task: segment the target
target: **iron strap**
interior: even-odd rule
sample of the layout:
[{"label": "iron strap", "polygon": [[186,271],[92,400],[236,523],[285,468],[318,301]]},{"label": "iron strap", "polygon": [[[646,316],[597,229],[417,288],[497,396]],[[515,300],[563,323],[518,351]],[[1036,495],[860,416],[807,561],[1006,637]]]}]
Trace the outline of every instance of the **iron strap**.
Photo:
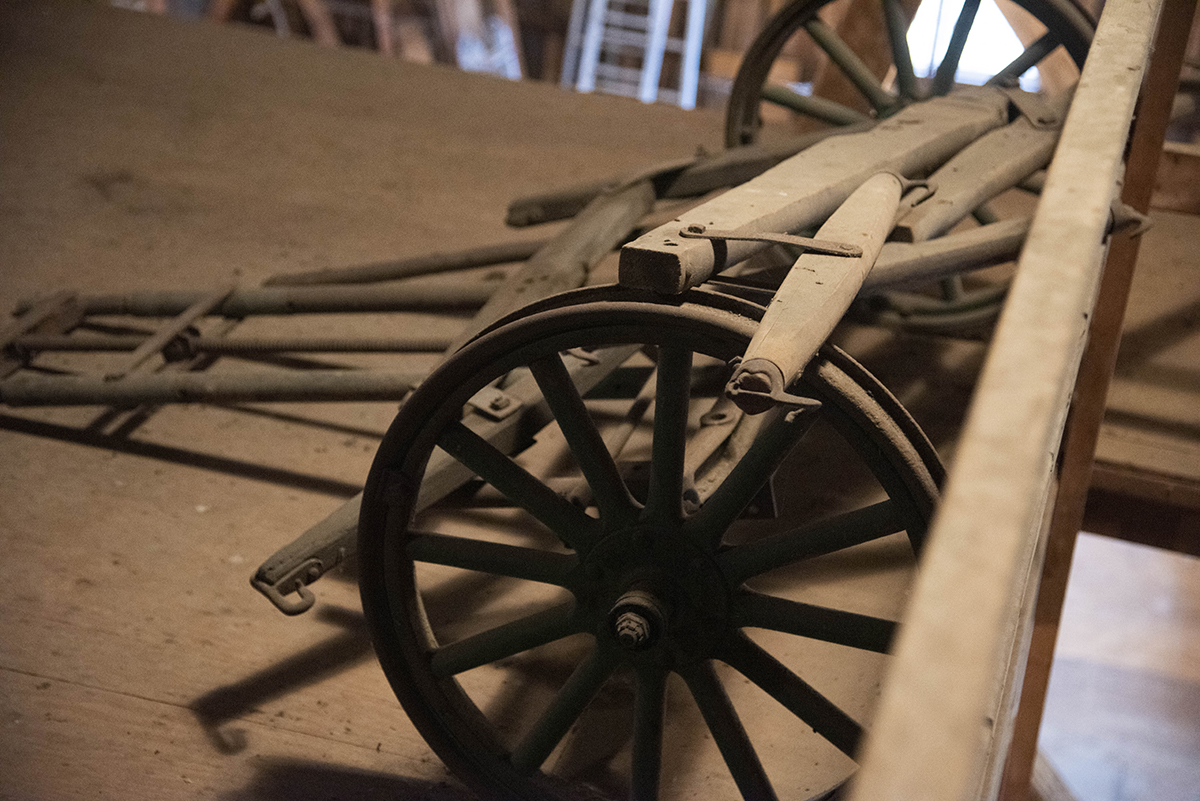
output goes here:
[{"label": "iron strap", "polygon": [[711,230],[701,224],[691,224],[680,230],[679,235],[685,238],[698,238],[714,240],[752,241],[797,246],[810,252],[843,257],[861,257],[863,252],[859,246],[786,234],[765,232],[746,232],[734,230]]}]

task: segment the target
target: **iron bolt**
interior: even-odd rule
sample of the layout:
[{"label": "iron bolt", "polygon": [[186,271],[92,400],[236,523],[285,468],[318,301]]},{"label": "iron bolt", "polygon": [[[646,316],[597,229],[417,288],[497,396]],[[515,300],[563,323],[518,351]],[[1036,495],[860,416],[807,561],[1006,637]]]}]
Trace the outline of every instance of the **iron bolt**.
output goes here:
[{"label": "iron bolt", "polygon": [[623,647],[632,650],[637,650],[649,644],[651,636],[650,629],[650,622],[644,617],[636,612],[626,611],[619,616],[616,622],[616,635]]},{"label": "iron bolt", "polygon": [[664,627],[665,614],[660,602],[649,592],[643,589],[633,589],[622,595],[610,612],[609,624],[613,633],[624,648],[635,651],[650,647],[660,636]]}]

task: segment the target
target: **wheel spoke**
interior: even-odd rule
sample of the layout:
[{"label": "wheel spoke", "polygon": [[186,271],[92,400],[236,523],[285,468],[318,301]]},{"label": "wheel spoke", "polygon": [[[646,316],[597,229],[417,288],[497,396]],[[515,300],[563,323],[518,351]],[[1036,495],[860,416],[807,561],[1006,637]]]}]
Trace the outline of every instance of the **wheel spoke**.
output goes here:
[{"label": "wheel spoke", "polygon": [[578,666],[540,717],[513,752],[511,760],[516,770],[529,774],[538,769],[566,734],[617,665],[617,655],[612,649],[599,648]]},{"label": "wheel spoke", "polygon": [[572,555],[478,540],[430,533],[410,532],[406,545],[408,555],[415,561],[450,566],[520,579],[563,586],[570,570],[578,564],[578,559]]},{"label": "wheel spoke", "polygon": [[789,421],[786,414],[780,412],[774,421],[764,429],[720,486],[716,489],[697,513],[685,523],[695,537],[715,548],[724,534],[759,491],[793,447],[817,419],[817,412],[809,411],[797,415]]},{"label": "wheel spoke", "polygon": [[972,216],[981,226],[993,224],[999,222],[1001,219],[1000,215],[993,209],[991,205],[985,202],[972,211]]},{"label": "wheel spoke", "polygon": [[907,40],[909,21],[899,0],[882,0],[888,36],[894,64],[897,68],[896,85],[901,97],[908,100],[914,100],[918,98],[917,84]]},{"label": "wheel spoke", "polygon": [[560,357],[556,353],[532,362],[529,366],[569,445],[591,489],[600,511],[601,517],[611,528],[628,522],[636,512],[636,506],[621,477],[615,462]]},{"label": "wheel spoke", "polygon": [[631,794],[634,801],[657,801],[660,780],[666,681],[666,672],[656,667],[639,670],[637,677],[635,708],[635,724],[632,763]]},{"label": "wheel spoke", "polygon": [[833,28],[814,15],[804,26],[813,39],[868,101],[872,107],[878,114],[882,115],[894,107],[898,101],[885,90],[871,70],[836,32]]},{"label": "wheel spoke", "polygon": [[953,302],[960,301],[964,295],[964,289],[961,275],[952,275],[940,280],[939,285],[943,299],[949,302]]},{"label": "wheel spoke", "polygon": [[784,665],[744,635],[739,635],[730,641],[720,658],[771,696],[842,752],[853,757],[862,735],[862,727],[839,708],[801,679]]},{"label": "wheel spoke", "polygon": [[576,550],[584,549],[594,538],[597,522],[564,499],[462,423],[452,423],[443,430],[437,444],[453,457],[493,486],[513,502],[526,510]]},{"label": "wheel spoke", "polygon": [[953,86],[961,56],[975,19],[981,0],[965,0],[951,36],[946,53],[933,79],[931,92],[935,97],[947,94]]},{"label": "wheel spoke", "polygon": [[692,354],[690,350],[674,347],[660,349],[655,406],[652,451],[652,466],[645,515],[648,520],[665,523],[680,520],[682,508],[683,476],[690,393]]},{"label": "wheel spoke", "polygon": [[719,679],[710,660],[679,670],[687,684],[723,757],[743,797],[747,799],[777,799],[776,794],[733,705]]},{"label": "wheel spoke", "polygon": [[[641,422],[655,398],[657,370],[653,370],[629,406],[620,425],[609,429],[604,434],[604,443],[614,459],[619,459],[630,438]],[[592,493],[586,477],[575,479],[568,489],[560,491],[561,495],[577,505],[587,506],[591,502]]]},{"label": "wheel spoke", "polygon": [[1014,81],[1047,56],[1060,44],[1059,38],[1053,33],[1048,31],[1031,44],[1016,58],[986,82],[987,86],[1002,86]]},{"label": "wheel spoke", "polygon": [[568,636],[576,632],[573,623],[574,604],[569,602],[476,634],[437,649],[431,654],[430,667],[435,677],[446,678],[497,661]]},{"label": "wheel spoke", "polygon": [[760,574],[805,559],[814,558],[902,531],[904,526],[892,501],[888,500],[867,507],[766,537],[744,545],[737,546],[718,555],[717,562],[725,576],[735,585]]},{"label": "wheel spoke", "polygon": [[880,653],[888,652],[897,627],[895,622],[871,616],[796,602],[743,589],[735,599],[735,612],[740,625],[771,630]]},{"label": "wheel spoke", "polygon": [[825,122],[841,126],[866,122],[870,122],[870,117],[845,105],[817,96],[802,95],[784,86],[772,84],[763,86],[761,97],[764,100]]},{"label": "wheel spoke", "polygon": [[706,427],[702,417],[702,427],[689,443],[687,463],[685,469],[692,479],[696,493],[694,501],[697,505],[702,505],[722,483],[753,444],[767,421],[764,415],[747,415],[735,406],[732,400],[722,396],[710,412],[719,421]]}]

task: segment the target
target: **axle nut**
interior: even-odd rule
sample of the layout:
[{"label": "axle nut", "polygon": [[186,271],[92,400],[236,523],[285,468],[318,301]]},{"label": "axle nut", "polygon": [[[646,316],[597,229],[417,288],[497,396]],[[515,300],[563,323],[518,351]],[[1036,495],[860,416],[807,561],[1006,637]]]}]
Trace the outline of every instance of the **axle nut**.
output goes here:
[{"label": "axle nut", "polygon": [[616,621],[616,635],[623,646],[631,650],[638,650],[648,645],[651,639],[650,623],[646,618],[635,612],[623,612]]},{"label": "axle nut", "polygon": [[631,590],[620,597],[610,612],[609,618],[611,630],[623,647],[635,651],[647,648],[654,644],[663,631],[665,622],[661,604],[652,594],[643,590]]}]

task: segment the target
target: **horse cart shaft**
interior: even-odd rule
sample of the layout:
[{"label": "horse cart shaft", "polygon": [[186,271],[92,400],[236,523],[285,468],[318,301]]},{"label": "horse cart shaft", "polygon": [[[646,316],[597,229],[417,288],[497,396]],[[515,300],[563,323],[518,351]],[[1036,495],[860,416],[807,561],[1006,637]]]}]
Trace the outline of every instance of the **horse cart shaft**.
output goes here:
[{"label": "horse cart shaft", "polygon": [[[875,167],[918,174],[935,167],[982,136],[984,155],[1002,166],[976,180],[957,178],[956,194],[971,193],[984,200],[997,192],[1006,176],[1012,185],[1040,166],[1040,156],[1028,167],[1027,143],[1020,141],[1019,164],[1014,170],[1011,138],[989,146],[987,132],[1000,127],[1009,115],[1010,96],[999,90],[968,90],[912,107],[871,130],[819,139],[805,150],[621,248],[621,282],[632,287],[675,285],[676,263],[650,257],[682,250],[689,264],[708,263],[710,272],[719,252],[723,264],[734,264],[767,247],[770,232],[789,233],[829,218],[831,210],[843,207],[822,230],[826,239],[849,238],[849,232],[871,229],[869,254],[863,255],[857,232],[851,247],[861,251],[852,257],[807,255],[791,270],[796,287],[787,312],[770,312],[754,348],[771,341],[778,361],[792,366],[776,380],[779,394],[823,343],[879,260],[889,260],[888,248],[914,248],[902,243],[882,244],[897,215],[897,202],[847,202],[859,185],[877,179],[858,160],[868,153]],[[311,583],[336,564],[328,555],[354,553],[360,498],[355,497],[265,562],[253,581],[262,592],[286,576],[283,596]],[[936,272],[939,264],[958,270],[1002,261],[1015,255],[1027,227],[1023,221],[1006,221],[992,227],[935,243],[943,254],[904,254],[881,281],[911,281]],[[645,209],[652,181],[634,178],[630,184],[608,188],[524,269],[529,276],[539,275],[556,249],[584,247],[614,209],[626,215],[605,241],[612,243],[622,238]],[[544,291],[537,279],[514,277],[500,302],[506,312],[535,297],[529,289]],[[737,240],[687,238],[686,225],[699,219],[714,227],[737,224]],[[572,277],[554,279],[559,289],[583,283],[581,270]],[[501,316],[484,308],[471,331]],[[573,270],[571,259],[559,257],[557,270]],[[804,334],[786,332],[788,326],[804,328]],[[1053,143],[1054,131],[1038,135]],[[605,251],[602,246],[589,257],[594,260]],[[899,191],[902,181],[894,177],[889,179]],[[278,604],[279,593],[268,595]]]},{"label": "horse cart shaft", "polygon": [[1001,93],[965,91],[952,97],[938,98],[905,110],[867,132],[828,138],[752,180],[636,240],[622,251],[621,280],[623,284],[676,294],[699,283],[768,246],[763,242],[734,241],[719,249],[709,242],[683,239],[678,232],[691,224],[752,234],[758,232],[793,232],[818,224],[831,214],[863,181],[878,172],[889,171],[911,176],[936,166],[987,131],[1006,122],[1008,103]]}]

